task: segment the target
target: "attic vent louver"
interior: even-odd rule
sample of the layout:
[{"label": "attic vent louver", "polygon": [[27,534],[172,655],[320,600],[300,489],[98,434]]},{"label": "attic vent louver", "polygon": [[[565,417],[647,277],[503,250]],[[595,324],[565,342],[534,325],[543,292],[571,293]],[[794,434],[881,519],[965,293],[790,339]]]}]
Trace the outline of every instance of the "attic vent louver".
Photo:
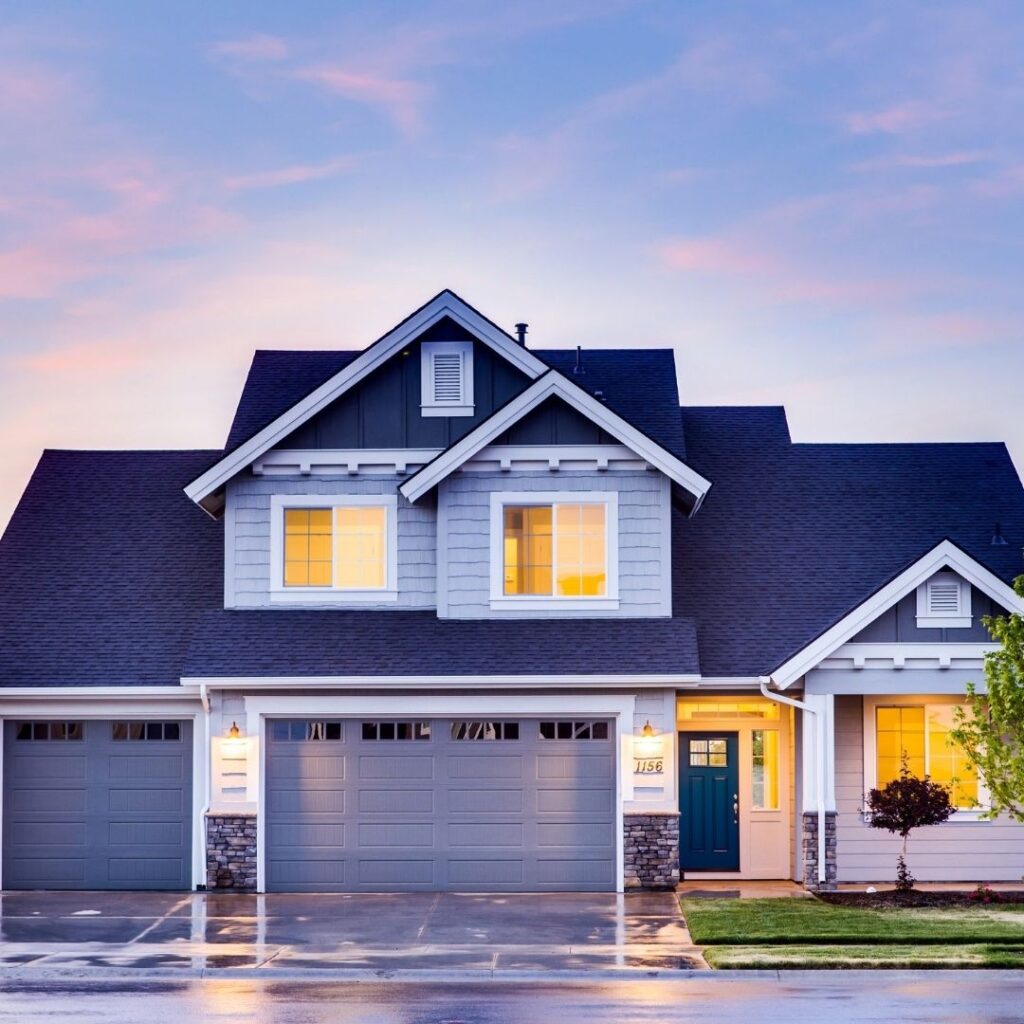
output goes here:
[{"label": "attic vent louver", "polygon": [[421,391],[421,413],[425,416],[472,416],[474,411],[473,386],[473,342],[424,342],[421,347],[422,352],[421,367],[422,384]]},{"label": "attic vent louver", "polygon": [[434,401],[438,403],[458,403],[462,401],[462,360],[460,354],[436,354],[433,359],[433,391]]},{"label": "attic vent louver", "polygon": [[945,571],[937,574],[919,586],[917,596],[917,625],[921,628],[966,628],[972,625],[971,598],[971,588],[968,582],[954,572]]},{"label": "attic vent louver", "polygon": [[928,606],[929,614],[940,615],[954,615],[959,612],[960,602],[960,585],[958,581],[932,581],[928,587]]}]

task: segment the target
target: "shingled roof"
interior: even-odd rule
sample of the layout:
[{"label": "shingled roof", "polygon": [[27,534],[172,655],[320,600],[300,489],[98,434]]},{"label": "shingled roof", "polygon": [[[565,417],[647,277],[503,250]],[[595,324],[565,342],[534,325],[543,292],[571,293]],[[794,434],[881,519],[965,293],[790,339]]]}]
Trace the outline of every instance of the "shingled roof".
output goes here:
[{"label": "shingled roof", "polygon": [[[1004,444],[790,444],[783,409],[683,408],[682,415],[690,465],[716,482],[697,517],[675,521],[674,611],[696,619],[702,671],[705,676],[747,676],[768,674],[879,589],[947,537],[1007,584],[1024,572],[1024,490]],[[997,521],[1008,544],[994,547],[991,541]]]}]

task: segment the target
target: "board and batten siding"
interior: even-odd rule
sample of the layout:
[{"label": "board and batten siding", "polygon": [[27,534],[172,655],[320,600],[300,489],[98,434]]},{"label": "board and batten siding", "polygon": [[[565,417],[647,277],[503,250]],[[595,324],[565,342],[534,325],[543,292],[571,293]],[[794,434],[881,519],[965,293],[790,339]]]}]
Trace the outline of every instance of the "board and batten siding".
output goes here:
[{"label": "board and batten siding", "polygon": [[[229,484],[226,497],[226,559],[225,606],[237,608],[271,607],[270,586],[271,499],[273,494],[346,495],[397,495],[398,542],[398,599],[377,605],[366,601],[351,604],[355,608],[428,609],[436,607],[436,512],[432,502],[425,500],[413,505],[398,493],[398,486],[405,477],[383,476],[356,480],[324,478],[276,477],[269,479],[241,476]],[[316,608],[317,604],[312,601],[291,607]],[[336,609],[346,605],[333,602],[321,606]]]},{"label": "board and batten siding", "polygon": [[490,502],[493,492],[617,492],[618,508],[619,609],[615,610],[560,610],[554,605],[548,615],[563,617],[659,617],[671,615],[670,483],[665,476],[652,472],[565,472],[549,473],[469,473],[452,476],[439,487],[438,512],[440,525],[439,550],[438,607],[440,616],[455,618],[482,618],[539,617],[537,612],[521,612],[505,607],[493,611],[490,602]]},{"label": "board and batten siding", "polygon": [[[876,882],[894,879],[900,839],[863,822],[864,776],[863,697],[847,695],[835,697],[836,786],[837,818],[837,862],[839,882]],[[943,825],[916,830],[911,835],[908,851],[908,865],[920,882],[980,882],[1019,881],[1024,873],[1024,826],[1001,819],[993,822],[960,820],[955,816]]]}]

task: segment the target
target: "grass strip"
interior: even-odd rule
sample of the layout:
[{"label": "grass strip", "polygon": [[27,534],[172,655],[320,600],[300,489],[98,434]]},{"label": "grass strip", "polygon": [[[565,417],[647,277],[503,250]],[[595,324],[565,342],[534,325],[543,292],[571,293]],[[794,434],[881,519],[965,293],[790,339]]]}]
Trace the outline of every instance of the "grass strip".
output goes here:
[{"label": "grass strip", "polygon": [[1004,943],[1024,945],[1024,904],[1004,904],[974,907],[865,909],[834,906],[815,899],[683,899],[682,910],[695,943],[704,946],[802,945],[817,942],[830,945],[907,944],[951,945]]},{"label": "grass strip", "polygon": [[1024,947],[1004,944],[926,945],[863,944],[859,945],[793,945],[768,948],[763,946],[719,946],[705,949],[704,954],[709,964],[716,969],[967,969],[1024,968]]}]

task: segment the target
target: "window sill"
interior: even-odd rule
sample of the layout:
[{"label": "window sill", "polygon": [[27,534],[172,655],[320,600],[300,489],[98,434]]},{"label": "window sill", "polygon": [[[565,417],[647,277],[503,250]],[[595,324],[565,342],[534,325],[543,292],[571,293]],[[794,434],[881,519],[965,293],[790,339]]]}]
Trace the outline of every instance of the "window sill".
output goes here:
[{"label": "window sill", "polygon": [[300,589],[296,588],[270,590],[271,603],[292,604],[329,604],[378,603],[397,602],[398,592],[394,589],[368,590]]},{"label": "window sill", "polygon": [[445,406],[421,405],[421,415],[424,417],[468,417],[475,415],[475,406],[471,405],[457,405]]},{"label": "window sill", "polygon": [[[964,809],[956,811],[942,826],[961,824],[992,824],[992,820],[982,817],[985,811],[976,809]],[[871,812],[861,811],[860,816],[863,823],[870,825],[872,817]]]},{"label": "window sill", "polygon": [[619,609],[619,598],[604,598],[512,597],[503,597],[490,598],[490,608],[494,611],[511,611],[515,610],[528,611],[610,611]]}]

